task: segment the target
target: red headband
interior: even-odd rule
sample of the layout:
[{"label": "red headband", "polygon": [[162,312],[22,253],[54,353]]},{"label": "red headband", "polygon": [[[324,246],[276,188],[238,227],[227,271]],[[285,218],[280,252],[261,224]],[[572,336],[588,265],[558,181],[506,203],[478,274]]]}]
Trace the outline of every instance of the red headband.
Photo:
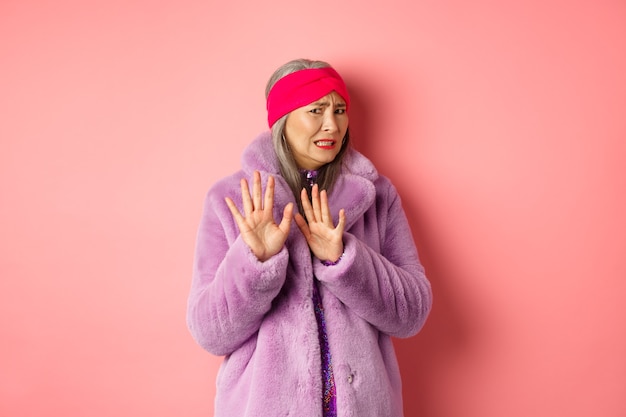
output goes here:
[{"label": "red headband", "polygon": [[270,92],[267,99],[268,123],[271,128],[278,119],[296,109],[309,104],[334,91],[336,91],[346,102],[346,110],[348,110],[350,100],[346,86],[340,75],[331,67],[306,69],[286,75],[275,83]]}]

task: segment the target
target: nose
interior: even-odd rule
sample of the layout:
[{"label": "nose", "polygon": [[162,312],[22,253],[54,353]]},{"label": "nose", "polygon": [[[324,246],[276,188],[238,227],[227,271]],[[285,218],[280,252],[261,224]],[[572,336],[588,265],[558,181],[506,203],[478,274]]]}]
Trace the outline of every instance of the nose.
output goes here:
[{"label": "nose", "polygon": [[334,112],[335,111],[326,111],[323,122],[322,129],[324,132],[333,133],[337,131],[338,131],[338,127],[337,122],[335,118],[336,116]]}]

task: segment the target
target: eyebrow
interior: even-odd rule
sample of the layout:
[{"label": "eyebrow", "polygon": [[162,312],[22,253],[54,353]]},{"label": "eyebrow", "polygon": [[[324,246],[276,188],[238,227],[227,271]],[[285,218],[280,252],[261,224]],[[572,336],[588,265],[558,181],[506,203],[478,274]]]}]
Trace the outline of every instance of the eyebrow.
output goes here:
[{"label": "eyebrow", "polygon": [[[312,103],[309,105],[324,107],[326,107],[330,105],[329,101],[324,100],[320,100]],[[346,107],[346,104],[343,102],[339,102],[341,103],[336,103],[335,107]]]}]

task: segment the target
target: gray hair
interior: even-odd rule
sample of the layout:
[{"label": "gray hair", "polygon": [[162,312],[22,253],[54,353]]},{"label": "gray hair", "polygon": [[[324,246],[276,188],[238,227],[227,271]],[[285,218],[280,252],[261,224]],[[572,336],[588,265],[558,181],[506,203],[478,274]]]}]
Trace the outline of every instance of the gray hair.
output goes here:
[{"label": "gray hair", "polygon": [[[290,187],[294,195],[301,213],[303,212],[300,200],[300,193],[303,188],[307,188],[310,196],[310,188],[307,183],[303,183],[300,171],[284,137],[284,129],[288,115],[285,115],[276,121],[271,129],[273,144],[278,161],[281,174]],[[340,173],[343,160],[350,143],[349,136],[349,127],[343,139],[342,147],[333,161],[321,167],[318,171],[318,185],[320,190],[324,190],[331,191]],[[331,67],[329,64],[323,61],[316,61],[305,59],[297,59],[286,63],[277,69],[270,78],[267,84],[265,92],[265,97],[267,98],[271,89],[277,81],[285,76],[294,72],[307,69]]]}]

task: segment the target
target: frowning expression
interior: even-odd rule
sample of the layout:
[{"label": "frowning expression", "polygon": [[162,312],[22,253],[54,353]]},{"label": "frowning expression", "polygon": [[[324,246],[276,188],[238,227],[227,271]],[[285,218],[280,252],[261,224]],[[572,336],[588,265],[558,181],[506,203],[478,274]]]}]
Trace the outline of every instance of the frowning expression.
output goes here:
[{"label": "frowning expression", "polygon": [[310,104],[292,111],[287,117],[284,132],[285,138],[299,168],[310,170],[315,170],[328,163],[333,161],[341,149],[343,140],[348,127],[348,116],[346,110],[346,101],[334,91]]}]

